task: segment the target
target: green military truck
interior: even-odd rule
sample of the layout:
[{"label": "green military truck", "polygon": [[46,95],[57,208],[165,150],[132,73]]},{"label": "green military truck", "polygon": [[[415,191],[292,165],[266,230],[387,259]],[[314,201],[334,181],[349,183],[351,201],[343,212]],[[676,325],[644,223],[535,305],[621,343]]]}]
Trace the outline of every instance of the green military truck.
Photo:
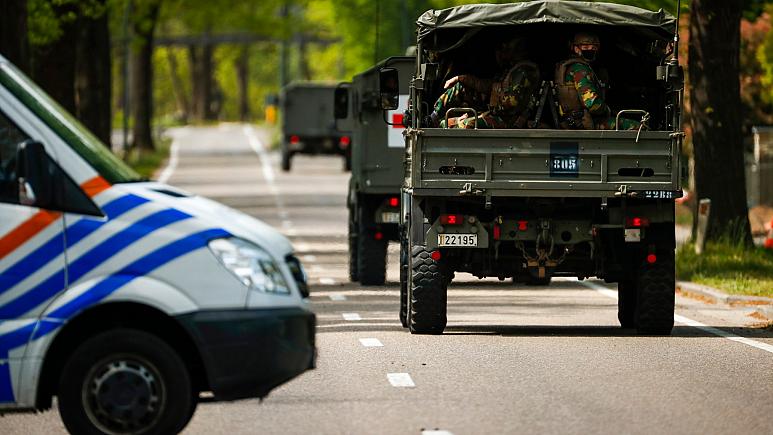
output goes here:
[{"label": "green military truck", "polygon": [[[403,115],[407,107],[409,81],[415,69],[413,56],[389,57],[374,67],[356,75],[351,83],[341,84],[336,101],[336,116],[341,119],[340,126],[350,130],[353,138],[351,175],[347,199],[349,214],[348,228],[350,280],[366,285],[381,285],[385,282],[388,241],[398,241],[400,190],[403,178],[404,130]],[[396,69],[400,83],[397,96],[398,103],[396,108],[387,112],[382,111],[379,92],[379,72],[383,67]]]},{"label": "green military truck", "polygon": [[[682,190],[681,119],[683,75],[673,43],[677,20],[670,15],[617,4],[577,2],[533,1],[506,5],[469,5],[425,12],[418,20],[416,70],[410,84],[409,126],[405,134],[405,177],[402,190],[401,219],[406,236],[402,256],[407,272],[401,291],[400,317],[412,333],[441,334],[446,325],[447,287],[456,270],[482,277],[513,278],[517,281],[562,276],[583,279],[593,277],[618,283],[620,324],[646,334],[669,334],[673,326],[674,296],[674,200]],[[496,41],[515,35],[527,38],[530,58],[541,67],[542,89],[534,98],[532,128],[512,129],[435,129],[429,115],[449,76],[462,72],[491,77]],[[611,81],[606,98],[617,117],[632,116],[646,126],[634,131],[561,129],[553,80],[555,65],[568,57],[567,43],[577,31],[594,31],[603,42],[598,64],[606,66]],[[393,108],[396,102],[395,71],[384,67],[380,72],[382,109]]]},{"label": "green military truck", "polygon": [[349,171],[351,155],[350,147],[351,138],[347,132],[336,129],[333,108],[333,97],[336,87],[335,83],[315,82],[293,82],[283,87],[280,98],[282,137],[281,148],[281,169],[290,172],[292,159],[295,154],[338,154],[344,157],[344,169]]}]

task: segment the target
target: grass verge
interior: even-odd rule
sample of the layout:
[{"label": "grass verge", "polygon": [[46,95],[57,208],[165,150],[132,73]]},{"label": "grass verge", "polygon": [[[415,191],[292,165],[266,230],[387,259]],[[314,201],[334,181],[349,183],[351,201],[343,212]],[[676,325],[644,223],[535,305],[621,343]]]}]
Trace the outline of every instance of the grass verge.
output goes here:
[{"label": "grass verge", "polygon": [[132,150],[124,161],[144,178],[151,179],[156,170],[165,162],[168,157],[171,144],[171,138],[163,137],[155,140],[156,149],[151,152],[141,152],[137,150]]},{"label": "grass verge", "polygon": [[694,282],[716,288],[730,294],[756,296],[773,297],[773,251],[757,248],[750,249],[730,242],[715,242],[707,244],[706,249],[701,257],[695,254],[694,245],[690,242],[677,250],[676,267],[677,279]]}]

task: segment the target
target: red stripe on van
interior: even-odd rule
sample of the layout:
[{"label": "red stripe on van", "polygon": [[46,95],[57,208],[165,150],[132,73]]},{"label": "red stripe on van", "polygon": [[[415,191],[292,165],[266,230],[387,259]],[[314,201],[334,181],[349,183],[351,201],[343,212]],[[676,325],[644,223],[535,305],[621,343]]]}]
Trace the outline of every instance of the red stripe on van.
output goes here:
[{"label": "red stripe on van", "polygon": [[93,197],[112,186],[101,176],[97,176],[81,184],[81,187],[84,191],[89,197]]}]

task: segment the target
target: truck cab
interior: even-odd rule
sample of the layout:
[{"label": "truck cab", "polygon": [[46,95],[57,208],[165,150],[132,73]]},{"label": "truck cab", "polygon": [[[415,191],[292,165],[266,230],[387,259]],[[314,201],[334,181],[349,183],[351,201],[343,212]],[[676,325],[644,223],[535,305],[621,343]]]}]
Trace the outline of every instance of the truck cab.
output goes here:
[{"label": "truck cab", "polygon": [[214,202],[167,185],[141,179],[76,120],[4,58],[0,57],[0,410],[41,410],[50,408],[55,395],[65,427],[72,433],[175,433],[181,431],[193,414],[201,392],[210,392],[215,401],[265,396],[275,387],[315,366],[315,317],[308,308],[305,274],[288,240],[262,222]]}]

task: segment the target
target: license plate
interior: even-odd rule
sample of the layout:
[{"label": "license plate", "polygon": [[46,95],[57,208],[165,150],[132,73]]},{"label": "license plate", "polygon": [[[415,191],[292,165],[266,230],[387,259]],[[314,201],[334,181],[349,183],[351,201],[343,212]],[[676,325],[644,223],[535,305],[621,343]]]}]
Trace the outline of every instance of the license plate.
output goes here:
[{"label": "license plate", "polygon": [[385,223],[399,223],[399,212],[383,212],[381,216],[382,222]]},{"label": "license plate", "polygon": [[477,234],[438,234],[438,246],[443,247],[476,247],[478,244],[478,239]]},{"label": "license plate", "polygon": [[625,242],[640,242],[641,240],[641,229],[635,228],[637,229],[625,229],[624,232],[625,238]]}]

